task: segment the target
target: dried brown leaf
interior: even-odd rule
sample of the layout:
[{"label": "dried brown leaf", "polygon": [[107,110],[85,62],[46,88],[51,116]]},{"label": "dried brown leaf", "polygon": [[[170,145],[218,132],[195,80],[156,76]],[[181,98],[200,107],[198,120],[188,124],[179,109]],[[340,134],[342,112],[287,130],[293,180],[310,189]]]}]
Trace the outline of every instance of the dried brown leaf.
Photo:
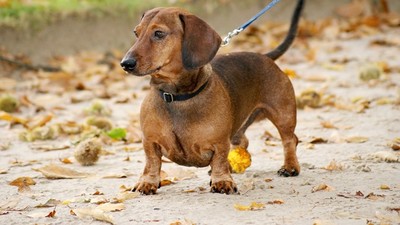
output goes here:
[{"label": "dried brown leaf", "polygon": [[323,183],[323,184],[318,185],[313,187],[311,191],[312,193],[320,191],[331,191],[332,189],[332,187],[328,186],[329,185]]},{"label": "dried brown leaf", "polygon": [[385,195],[379,194],[375,194],[372,192],[365,196],[365,199],[376,200],[377,200],[381,199],[385,197]]},{"label": "dried brown leaf", "polygon": [[48,215],[44,216],[50,218],[54,218],[56,214],[55,208],[54,210],[48,213]]},{"label": "dried brown leaf", "polygon": [[342,165],[334,160],[332,160],[328,165],[324,167],[325,170],[332,171],[339,171],[344,169],[343,165]]},{"label": "dried brown leaf", "polygon": [[91,175],[92,174],[79,172],[74,170],[59,166],[52,164],[50,164],[40,168],[34,169],[32,170],[42,173],[46,178],[51,179],[74,179],[85,178]]},{"label": "dried brown leaf", "polygon": [[275,199],[277,200],[269,201],[268,200],[268,204],[284,204],[284,201],[280,199]]},{"label": "dried brown leaf", "polygon": [[30,185],[35,185],[36,183],[32,178],[28,177],[20,177],[10,182],[9,185],[16,186],[18,187],[18,190],[19,192],[28,191],[30,190]]}]

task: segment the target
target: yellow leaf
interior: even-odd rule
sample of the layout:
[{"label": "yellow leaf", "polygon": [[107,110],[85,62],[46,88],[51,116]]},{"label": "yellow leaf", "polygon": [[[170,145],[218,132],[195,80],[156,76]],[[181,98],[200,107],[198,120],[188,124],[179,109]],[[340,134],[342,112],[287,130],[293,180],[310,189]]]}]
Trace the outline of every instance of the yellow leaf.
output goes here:
[{"label": "yellow leaf", "polygon": [[238,173],[243,173],[251,164],[251,156],[247,150],[243,148],[239,147],[234,149],[233,149],[229,152],[228,156],[228,160],[232,168],[233,172]]},{"label": "yellow leaf", "polygon": [[380,187],[380,189],[385,190],[390,190],[391,189],[388,185],[382,184]]},{"label": "yellow leaf", "polygon": [[297,75],[296,71],[295,71],[291,69],[284,69],[283,71],[288,77],[293,78],[295,78],[299,75]]},{"label": "yellow leaf", "polygon": [[256,202],[253,202],[249,205],[244,205],[238,204],[234,204],[234,208],[237,210],[242,211],[251,211],[260,210],[265,208],[265,204]]},{"label": "yellow leaf", "polygon": [[72,164],[72,161],[71,160],[67,158],[62,158],[64,159],[59,159],[60,161],[61,162],[65,164]]},{"label": "yellow leaf", "polygon": [[27,121],[26,119],[17,117],[5,112],[0,111],[0,120],[4,120],[8,121],[12,123],[18,123],[24,125],[26,125]]}]

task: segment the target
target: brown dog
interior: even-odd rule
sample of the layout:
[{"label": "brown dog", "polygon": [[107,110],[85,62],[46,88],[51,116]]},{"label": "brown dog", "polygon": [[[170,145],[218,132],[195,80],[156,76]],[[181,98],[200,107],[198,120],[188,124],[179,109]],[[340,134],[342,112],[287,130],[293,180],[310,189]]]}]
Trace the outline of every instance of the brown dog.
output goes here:
[{"label": "brown dog", "polygon": [[211,192],[230,194],[236,192],[237,188],[230,174],[230,167],[227,158],[231,144],[247,149],[248,141],[244,134],[253,121],[268,118],[278,128],[284,148],[284,164],[277,174],[284,176],[298,176],[300,169],[296,154],[297,138],[294,132],[296,124],[296,102],[293,88],[289,79],[273,62],[286,51],[296,35],[298,21],[302,10],[303,0],[299,0],[293,16],[289,33],[283,43],[276,49],[265,55],[247,52],[232,53],[215,57],[221,43],[221,38],[210,26],[196,16],[177,8],[156,8],[145,13],[139,25],[135,28],[136,42],[126,54],[121,63],[124,70],[137,76],[151,75],[151,91],[142,103],[140,120],[143,133],[143,143],[146,156],[146,163],[143,174],[134,189],[144,194],[154,194],[160,184],[161,157],[164,156],[180,165],[202,167],[211,165]]}]

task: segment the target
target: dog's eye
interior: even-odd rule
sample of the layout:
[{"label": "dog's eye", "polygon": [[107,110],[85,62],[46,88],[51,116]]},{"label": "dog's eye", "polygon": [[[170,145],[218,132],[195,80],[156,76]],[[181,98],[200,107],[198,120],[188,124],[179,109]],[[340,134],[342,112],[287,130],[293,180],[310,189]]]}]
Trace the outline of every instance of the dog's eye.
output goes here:
[{"label": "dog's eye", "polygon": [[158,40],[160,40],[164,38],[165,38],[166,35],[167,34],[161,31],[155,31],[154,34],[154,38]]}]

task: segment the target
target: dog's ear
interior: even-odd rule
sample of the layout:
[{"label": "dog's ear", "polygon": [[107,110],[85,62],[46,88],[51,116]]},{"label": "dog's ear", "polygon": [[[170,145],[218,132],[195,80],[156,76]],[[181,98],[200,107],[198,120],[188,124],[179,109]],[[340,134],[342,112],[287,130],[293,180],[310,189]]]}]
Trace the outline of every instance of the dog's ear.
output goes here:
[{"label": "dog's ear", "polygon": [[179,17],[182,23],[184,32],[183,36],[182,45],[182,59],[185,69],[189,70],[201,67],[205,65],[213,59],[217,52],[220,46],[221,42],[221,38],[216,31],[211,28],[208,24],[199,18],[193,15],[184,15],[180,14]]}]

